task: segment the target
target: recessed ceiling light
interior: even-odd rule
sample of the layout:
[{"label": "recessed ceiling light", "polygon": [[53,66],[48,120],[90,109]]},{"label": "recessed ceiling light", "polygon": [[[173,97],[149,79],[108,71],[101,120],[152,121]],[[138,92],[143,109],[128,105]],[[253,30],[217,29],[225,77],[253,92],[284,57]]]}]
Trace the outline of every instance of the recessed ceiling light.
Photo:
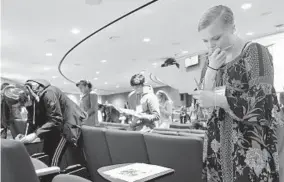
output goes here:
[{"label": "recessed ceiling light", "polygon": [[51,70],[49,69],[51,68],[47,67],[42,68],[46,71]]},{"label": "recessed ceiling light", "polygon": [[187,51],[182,51],[182,54],[187,54],[189,52]]},{"label": "recessed ceiling light", "polygon": [[144,74],[145,74],[145,71],[142,71],[139,73]]},{"label": "recessed ceiling light", "polygon": [[146,42],[150,42],[152,40],[149,38],[144,38],[143,41]]},{"label": "recessed ceiling light", "polygon": [[96,74],[99,74],[101,72],[97,71],[96,70]]},{"label": "recessed ceiling light", "polygon": [[254,32],[248,32],[245,34],[249,36],[254,35]]},{"label": "recessed ceiling light", "polygon": [[50,38],[50,39],[45,40],[45,43],[56,43],[56,39],[54,39]]},{"label": "recessed ceiling light", "polygon": [[252,6],[252,4],[250,3],[245,3],[240,7],[244,10],[247,10],[251,8]]},{"label": "recessed ceiling light", "polygon": [[64,81],[64,84],[71,84],[68,82]]},{"label": "recessed ceiling light", "polygon": [[97,5],[101,4],[102,0],[85,0],[85,3],[88,5]]},{"label": "recessed ceiling light", "polygon": [[94,80],[98,80],[98,78],[94,78]]},{"label": "recessed ceiling light", "polygon": [[104,84],[108,84],[106,81]]},{"label": "recessed ceiling light", "polygon": [[101,60],[102,64],[103,63],[107,62],[107,60]]},{"label": "recessed ceiling light", "polygon": [[52,76],[53,79],[57,78],[59,76]]},{"label": "recessed ceiling light", "polygon": [[117,85],[116,88],[119,88],[119,85]]},{"label": "recessed ceiling light", "polygon": [[46,56],[50,56],[48,57],[52,56],[52,53],[46,53]]},{"label": "recessed ceiling light", "polygon": [[74,27],[71,31],[71,33],[75,34],[79,34],[80,32],[80,30],[75,28]]},{"label": "recessed ceiling light", "polygon": [[261,12],[261,16],[267,16],[272,14],[272,12],[270,11],[262,13]]},{"label": "recessed ceiling light", "polygon": [[152,63],[153,66],[157,66],[157,63]]},{"label": "recessed ceiling light", "polygon": [[111,40],[116,40],[120,38],[119,36],[112,36],[108,38]]}]

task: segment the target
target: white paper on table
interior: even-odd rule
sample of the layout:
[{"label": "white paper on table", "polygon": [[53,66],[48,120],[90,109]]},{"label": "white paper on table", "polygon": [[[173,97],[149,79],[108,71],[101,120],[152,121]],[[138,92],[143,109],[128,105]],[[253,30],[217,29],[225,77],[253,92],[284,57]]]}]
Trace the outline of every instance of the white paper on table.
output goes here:
[{"label": "white paper on table", "polygon": [[128,115],[134,116],[139,118],[143,115],[142,114],[130,109],[120,109],[120,111]]},{"label": "white paper on table", "polygon": [[142,105],[138,105],[137,107],[136,105],[136,112],[141,113],[142,113],[143,109],[142,110]]},{"label": "white paper on table", "polygon": [[170,169],[165,167],[154,165],[147,164],[141,163],[136,163],[132,164],[114,169],[105,172],[103,173],[110,176],[113,178],[120,179],[129,182],[134,182],[145,178],[151,176],[170,170]]}]

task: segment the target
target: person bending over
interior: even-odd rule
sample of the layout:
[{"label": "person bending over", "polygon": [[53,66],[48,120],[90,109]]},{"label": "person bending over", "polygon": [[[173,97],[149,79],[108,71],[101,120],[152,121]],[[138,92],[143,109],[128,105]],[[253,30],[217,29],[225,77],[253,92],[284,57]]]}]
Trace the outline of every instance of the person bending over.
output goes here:
[{"label": "person bending over", "polygon": [[[80,136],[80,127],[82,122],[88,115],[84,112],[59,89],[54,86],[52,86],[47,80],[37,80],[28,80],[25,84],[29,97],[33,102],[32,106],[27,107],[28,113],[28,121],[30,124],[29,130],[29,134],[23,137],[20,141],[24,143],[30,143],[34,141],[37,137],[43,139],[44,143],[43,152],[49,155],[50,159],[50,166],[59,166],[62,157],[68,146],[77,146],[78,140]],[[74,156],[74,160],[79,157]],[[77,160],[74,164],[78,163]]]}]

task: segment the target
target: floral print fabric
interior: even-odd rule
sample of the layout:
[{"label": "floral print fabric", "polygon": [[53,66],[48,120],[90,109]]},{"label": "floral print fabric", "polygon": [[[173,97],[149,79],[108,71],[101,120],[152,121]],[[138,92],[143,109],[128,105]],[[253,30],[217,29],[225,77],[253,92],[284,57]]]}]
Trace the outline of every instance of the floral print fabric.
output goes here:
[{"label": "floral print fabric", "polygon": [[215,109],[207,123],[208,127],[204,141],[203,162],[203,180],[209,182],[279,182],[279,167],[277,147],[277,139],[276,130],[278,125],[276,120],[272,115],[272,110],[277,103],[277,99],[273,84],[274,76],[272,58],[267,49],[262,45],[255,43],[249,43],[240,56],[222,68],[218,73],[216,79],[216,86],[226,86],[226,96],[230,109],[226,110],[219,108]]}]

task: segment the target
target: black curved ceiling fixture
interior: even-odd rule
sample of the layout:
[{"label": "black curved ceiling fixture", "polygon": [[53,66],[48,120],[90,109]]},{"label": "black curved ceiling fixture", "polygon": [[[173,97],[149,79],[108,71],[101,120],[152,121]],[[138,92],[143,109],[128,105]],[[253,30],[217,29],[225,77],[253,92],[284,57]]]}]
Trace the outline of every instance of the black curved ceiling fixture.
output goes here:
[{"label": "black curved ceiling fixture", "polygon": [[162,86],[166,86],[168,84],[166,84],[161,81],[154,75],[153,76],[153,72],[152,74],[151,72],[149,76],[151,81],[157,84]]},{"label": "black curved ceiling fixture", "polygon": [[[59,72],[64,78],[70,82],[74,83],[76,82],[70,79],[65,75],[63,73],[61,69],[62,64],[65,59],[69,54],[71,52],[77,47],[88,39],[101,31],[106,28],[115,23],[132,14],[154,3],[160,0],[153,0],[149,2],[127,13],[114,20],[106,25],[97,30],[86,37],[76,44],[69,50],[67,51],[59,63],[58,68]],[[106,90],[96,88],[96,89],[106,91]]]}]

